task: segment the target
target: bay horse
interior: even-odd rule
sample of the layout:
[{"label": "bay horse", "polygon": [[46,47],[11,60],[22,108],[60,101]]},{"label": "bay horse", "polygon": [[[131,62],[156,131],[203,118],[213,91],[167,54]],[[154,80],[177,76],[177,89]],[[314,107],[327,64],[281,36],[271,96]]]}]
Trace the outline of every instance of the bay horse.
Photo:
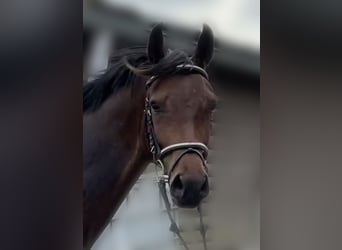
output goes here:
[{"label": "bay horse", "polygon": [[159,162],[167,170],[172,200],[180,207],[197,207],[209,191],[206,161],[209,139],[211,131],[212,115],[216,105],[216,97],[205,70],[212,58],[214,46],[214,36],[209,26],[204,25],[193,56],[189,57],[186,53],[178,50],[165,50],[161,24],[157,24],[151,31],[147,47],[136,47],[122,50],[112,56],[108,70],[96,79],[83,86],[83,207],[83,249],[90,249],[98,237],[110,221],[130,189],[142,172],[151,161]]}]

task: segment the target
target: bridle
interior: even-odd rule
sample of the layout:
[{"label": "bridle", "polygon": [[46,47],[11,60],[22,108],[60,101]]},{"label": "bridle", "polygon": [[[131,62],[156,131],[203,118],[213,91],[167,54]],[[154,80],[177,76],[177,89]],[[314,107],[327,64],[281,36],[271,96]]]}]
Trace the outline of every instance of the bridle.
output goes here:
[{"label": "bridle", "polygon": [[[170,178],[171,174],[183,156],[190,153],[197,154],[201,159],[207,175],[208,172],[206,160],[208,155],[208,148],[205,144],[198,142],[185,142],[172,144],[162,149],[160,147],[154,130],[152,116],[152,110],[148,94],[145,99],[145,107],[144,112],[146,133],[150,151],[152,154],[154,163],[162,169],[163,175],[158,177],[158,184],[162,198],[163,198],[169,218],[171,222],[170,230],[176,234],[182,242],[185,248],[189,249],[185,241],[181,235],[179,229],[172,216],[170,203],[166,193],[166,184],[170,184]],[[208,79],[209,79],[207,72],[202,68],[192,64],[182,64],[177,66],[177,71],[180,74],[199,74]],[[183,150],[181,154],[177,157],[170,167],[169,171],[167,171],[162,160],[173,151]],[[206,238],[205,236],[206,232],[203,222],[201,207],[199,205],[198,209],[200,217],[201,233],[205,250],[207,249]],[[147,80],[146,85],[146,94],[148,90],[158,78],[158,75],[154,75]]]},{"label": "bridle", "polygon": [[[145,124],[147,137],[149,145],[150,151],[153,157],[153,161],[157,164],[163,169],[164,177],[165,178],[170,175],[176,166],[179,161],[185,154],[190,153],[194,153],[198,155],[201,159],[206,169],[206,159],[208,155],[208,149],[206,145],[202,143],[198,142],[184,142],[180,143],[172,144],[162,149],[160,147],[154,130],[152,118],[152,111],[149,96],[146,96],[145,101],[145,107],[144,111],[145,117]],[[205,70],[195,65],[189,64],[181,65],[177,66],[179,73],[195,74],[195,73],[199,74],[208,79],[208,75]],[[178,157],[172,165],[168,173],[167,173],[163,163],[163,159],[169,154],[178,150],[185,150]],[[146,92],[158,78],[156,75],[149,78],[146,83]]]}]

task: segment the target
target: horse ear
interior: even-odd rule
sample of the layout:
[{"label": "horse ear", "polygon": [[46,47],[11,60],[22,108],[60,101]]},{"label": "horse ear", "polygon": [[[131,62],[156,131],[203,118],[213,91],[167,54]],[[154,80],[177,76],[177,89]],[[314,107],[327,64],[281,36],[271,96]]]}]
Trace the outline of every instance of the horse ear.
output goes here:
[{"label": "horse ear", "polygon": [[162,59],[164,56],[164,46],[162,28],[163,30],[163,26],[160,22],[160,24],[157,24],[152,30],[149,38],[148,45],[148,52],[147,50],[148,57],[150,62],[154,63],[158,63],[160,59]]},{"label": "horse ear", "polygon": [[191,60],[195,63],[194,64],[200,67],[205,68],[208,66],[212,58],[214,49],[214,36],[212,31],[210,27],[206,24],[205,25],[204,23],[202,32],[198,40],[197,46],[195,50],[195,52]]}]

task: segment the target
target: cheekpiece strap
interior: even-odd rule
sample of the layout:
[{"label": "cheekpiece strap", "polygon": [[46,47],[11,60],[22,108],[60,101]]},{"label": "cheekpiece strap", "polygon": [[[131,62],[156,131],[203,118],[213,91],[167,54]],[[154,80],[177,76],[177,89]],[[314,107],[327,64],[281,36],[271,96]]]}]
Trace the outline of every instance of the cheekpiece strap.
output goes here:
[{"label": "cheekpiece strap", "polygon": [[[150,151],[152,153],[154,162],[156,162],[160,160],[161,154],[161,150],[158,143],[153,126],[152,116],[152,112],[149,98],[147,96],[145,99],[145,110],[144,108],[145,118],[146,132],[148,140]],[[184,72],[189,74],[193,73],[197,73],[200,74],[207,79],[208,79],[208,75],[206,71],[200,67],[197,66],[192,64],[181,64],[177,66],[179,73]],[[147,80],[145,85],[147,90],[150,88],[153,83],[158,77],[158,75],[154,75]]]}]

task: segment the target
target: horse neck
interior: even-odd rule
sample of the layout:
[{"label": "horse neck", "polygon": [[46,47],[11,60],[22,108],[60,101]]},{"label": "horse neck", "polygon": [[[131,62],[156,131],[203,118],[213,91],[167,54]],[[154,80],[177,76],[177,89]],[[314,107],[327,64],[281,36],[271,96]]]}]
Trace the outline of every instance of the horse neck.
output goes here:
[{"label": "horse neck", "polygon": [[138,78],[132,89],[129,88],[121,90],[118,94],[112,96],[103,104],[99,110],[91,114],[84,116],[83,152],[84,166],[84,210],[85,222],[86,238],[92,238],[99,234],[109,221],[136,180],[147,165],[150,160],[150,155],[147,145],[147,140],[145,135],[144,118],[144,114],[145,86],[142,80]]},{"label": "horse neck", "polygon": [[140,83],[138,78],[134,88],[129,88],[121,90],[118,94],[114,95],[107,100],[98,111],[84,116],[84,157],[86,170],[92,166],[97,169],[101,168],[101,163],[108,163],[112,178],[125,173],[138,170],[135,165],[148,162],[150,159],[150,154],[147,145],[147,139],[145,133],[144,114],[145,88],[143,83]]}]

